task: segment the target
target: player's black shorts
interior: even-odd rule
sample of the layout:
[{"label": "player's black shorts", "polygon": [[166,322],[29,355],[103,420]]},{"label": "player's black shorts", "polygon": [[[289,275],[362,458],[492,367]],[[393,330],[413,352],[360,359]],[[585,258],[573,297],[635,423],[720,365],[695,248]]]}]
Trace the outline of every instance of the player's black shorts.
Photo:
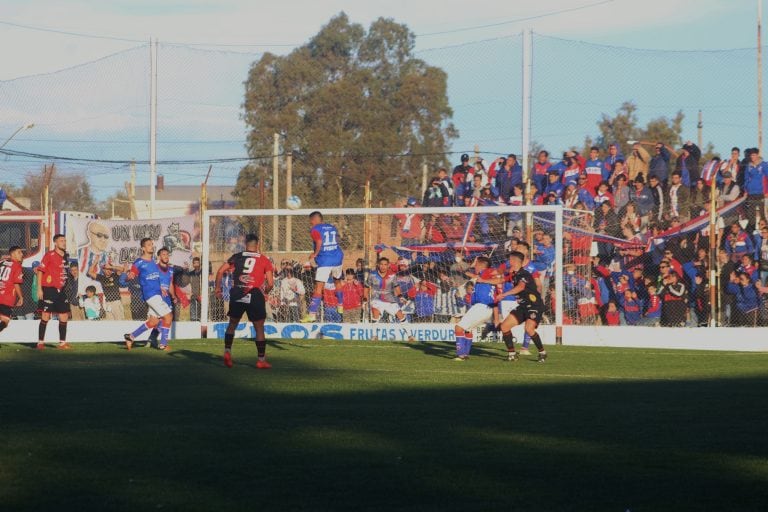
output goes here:
[{"label": "player's black shorts", "polygon": [[46,287],[42,287],[43,293],[43,299],[38,302],[38,310],[42,312],[64,314],[62,313],[70,314],[70,303],[64,290],[51,287]]},{"label": "player's black shorts", "polygon": [[0,304],[0,316],[9,317],[10,319],[13,315],[12,308],[13,307],[2,304]]},{"label": "player's black shorts", "polygon": [[249,293],[244,295],[239,289],[233,288],[230,293],[229,309],[228,314],[229,317],[239,319],[244,315],[248,316],[249,320],[253,322],[266,319],[266,310],[265,297],[260,289],[254,289]]},{"label": "player's black shorts", "polygon": [[535,321],[537,327],[541,320],[542,313],[541,309],[535,306],[527,305],[521,305],[510,313],[518,320],[518,324],[522,324],[528,320]]}]

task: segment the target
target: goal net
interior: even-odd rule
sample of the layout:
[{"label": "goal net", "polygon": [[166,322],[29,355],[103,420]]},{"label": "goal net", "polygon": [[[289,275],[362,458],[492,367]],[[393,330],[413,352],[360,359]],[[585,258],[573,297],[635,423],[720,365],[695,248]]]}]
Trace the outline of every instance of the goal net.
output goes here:
[{"label": "goal net", "polygon": [[[233,254],[243,250],[246,234],[254,233],[260,238],[260,251],[274,262],[276,284],[267,297],[267,336],[292,338],[376,339],[421,341],[453,339],[453,325],[465,310],[472,284],[465,273],[477,256],[488,255],[493,266],[504,266],[511,251],[530,252],[529,268],[533,269],[546,306],[543,331],[551,330],[550,343],[559,335],[563,319],[563,281],[564,245],[562,208],[549,206],[487,206],[457,208],[423,208],[323,209],[324,221],[337,227],[344,256],[344,280],[339,294],[333,281],[324,284],[322,305],[314,322],[302,324],[314,287],[315,273],[308,260],[312,250],[309,215],[313,210],[208,210],[203,215],[203,268],[209,268],[208,294],[203,293],[201,322],[209,337],[222,337],[227,324],[228,292],[232,277],[225,274],[222,280],[222,297],[214,295],[213,279],[221,265]],[[361,290],[355,283],[365,286],[381,258],[388,260],[402,295],[397,307],[405,314],[404,321],[386,313],[372,315],[370,301],[360,300]],[[252,335],[251,327],[244,319],[236,335]]]}]

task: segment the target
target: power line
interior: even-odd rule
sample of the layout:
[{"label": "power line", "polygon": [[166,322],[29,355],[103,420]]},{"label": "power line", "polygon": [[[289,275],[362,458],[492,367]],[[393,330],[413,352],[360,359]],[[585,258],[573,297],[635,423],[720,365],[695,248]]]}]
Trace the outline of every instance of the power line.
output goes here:
[{"label": "power line", "polygon": [[415,37],[423,37],[461,32],[489,28],[523,22],[562,14],[581,10],[613,2],[615,0],[602,0],[602,1],[566,9],[544,13],[537,15],[528,16],[505,21],[456,29],[428,33],[418,34]]}]

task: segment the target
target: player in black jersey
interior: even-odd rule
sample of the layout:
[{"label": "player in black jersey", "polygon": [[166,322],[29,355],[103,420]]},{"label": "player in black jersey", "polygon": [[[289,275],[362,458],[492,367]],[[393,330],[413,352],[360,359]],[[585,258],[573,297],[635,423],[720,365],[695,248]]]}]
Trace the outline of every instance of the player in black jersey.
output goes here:
[{"label": "player in black jersey", "polygon": [[228,315],[230,319],[225,335],[225,343],[224,364],[230,369],[233,365],[231,351],[235,331],[243,315],[247,315],[253,324],[255,332],[255,341],[258,353],[258,359],[256,365],[257,369],[268,369],[272,367],[265,358],[266,342],[264,331],[264,322],[266,318],[265,294],[269,292],[274,285],[274,271],[271,261],[264,255],[259,253],[259,240],[257,235],[249,234],[245,242],[246,251],[234,254],[218,270],[215,283],[215,293],[220,298],[222,294],[221,284],[224,273],[231,272],[233,276],[233,283],[230,295]]},{"label": "player in black jersey", "polygon": [[512,252],[509,258],[510,270],[515,274],[512,278],[512,288],[504,294],[516,295],[518,299],[518,307],[505,317],[501,324],[502,335],[508,350],[508,360],[515,361],[519,358],[514,347],[514,340],[511,331],[516,325],[524,324],[525,332],[530,336],[537,348],[539,362],[544,362],[548,356],[543,346],[540,336],[536,330],[539,324],[543,311],[543,302],[534,278],[523,266],[525,255],[519,252]]}]

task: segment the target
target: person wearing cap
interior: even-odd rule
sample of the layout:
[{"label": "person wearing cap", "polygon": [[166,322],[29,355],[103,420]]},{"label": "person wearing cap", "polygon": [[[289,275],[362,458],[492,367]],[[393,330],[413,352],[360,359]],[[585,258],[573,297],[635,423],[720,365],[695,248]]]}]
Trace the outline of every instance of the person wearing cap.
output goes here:
[{"label": "person wearing cap", "polygon": [[699,161],[701,157],[701,150],[697,145],[690,141],[686,141],[680,150],[676,163],[676,171],[680,173],[682,182],[684,186],[689,187],[700,177]]},{"label": "person wearing cap", "polygon": [[658,179],[665,187],[667,184],[670,166],[671,154],[670,150],[673,149],[661,142],[657,142],[654,146],[654,155],[651,157],[648,170],[648,176],[655,175]]},{"label": "person wearing cap", "polygon": [[454,167],[452,174],[452,179],[455,189],[462,183],[470,179],[473,172],[473,167],[469,163],[469,155],[465,153],[461,155],[461,163]]},{"label": "person wearing cap", "polygon": [[659,221],[662,219],[665,208],[665,194],[663,186],[660,179],[653,173],[649,178],[648,189],[653,197],[654,205],[651,214],[651,219],[655,221]]},{"label": "person wearing cap", "polygon": [[728,169],[722,173],[722,183],[719,187],[718,204],[718,208],[737,199],[741,196],[741,189],[733,178],[733,174]]},{"label": "person wearing cap", "polygon": [[[104,305],[105,319],[110,320],[125,320],[125,314],[121,299],[119,279],[123,269],[112,265],[106,265],[101,268],[101,273],[98,273],[99,267],[97,260],[88,272],[88,276],[92,279],[100,283],[103,291],[105,304]],[[118,268],[118,274],[114,272],[113,268]]]},{"label": "person wearing cap", "polygon": [[718,186],[722,185],[725,171],[730,172],[735,183],[739,185],[741,189],[743,185],[744,174],[743,172],[746,166],[744,161],[741,158],[741,152],[739,147],[733,147],[730,154],[730,158],[721,162],[718,170],[717,181]]}]

